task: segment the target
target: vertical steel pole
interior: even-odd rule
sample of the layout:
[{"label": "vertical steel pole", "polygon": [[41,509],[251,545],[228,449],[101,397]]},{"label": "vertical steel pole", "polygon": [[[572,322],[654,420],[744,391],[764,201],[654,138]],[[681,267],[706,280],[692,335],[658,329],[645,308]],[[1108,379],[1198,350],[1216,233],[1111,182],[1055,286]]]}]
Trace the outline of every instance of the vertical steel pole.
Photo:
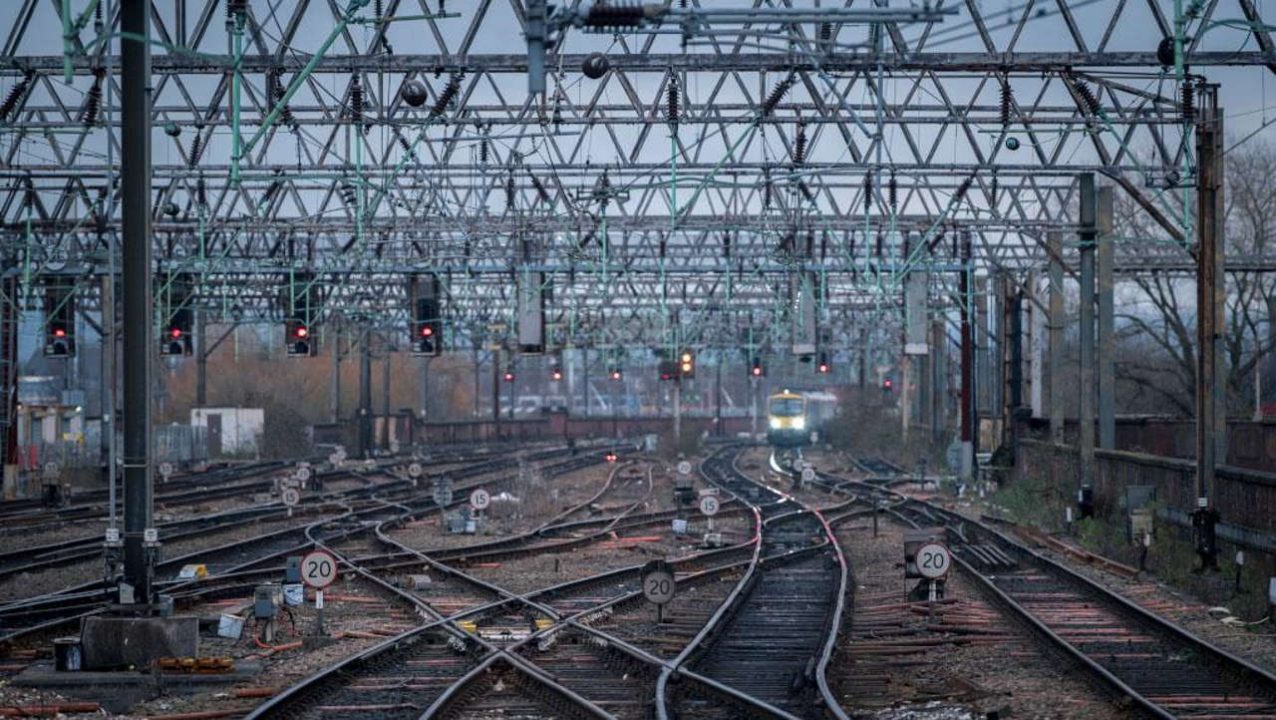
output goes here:
[{"label": "vertical steel pole", "polygon": [[197,370],[196,387],[196,406],[201,407],[207,406],[207,364],[209,353],[207,342],[207,330],[206,315],[203,310],[191,309],[195,317],[195,350]]},{"label": "vertical steel pole", "polygon": [[[869,370],[869,354],[868,331],[866,327],[861,327],[859,333],[859,362],[858,387],[862,394],[867,386],[867,381]],[[861,398],[862,403],[866,398]]]},{"label": "vertical steel pole", "polygon": [[932,442],[942,441],[947,429],[948,413],[948,385],[947,381],[948,365],[947,359],[948,351],[948,341],[945,324],[946,320],[941,317],[932,323],[931,360],[931,438]]},{"label": "vertical steel pole", "polygon": [[973,378],[974,344],[972,321],[973,298],[971,276],[973,272],[971,254],[972,250],[970,233],[965,231],[961,241],[961,267],[959,276],[961,352],[961,384],[960,417],[961,443],[960,476],[963,481],[971,482],[974,472],[974,424],[975,418]]},{"label": "vertical steel pole", "polygon": [[475,422],[480,421],[481,377],[481,360],[479,352],[479,346],[476,341],[473,347],[472,355],[473,361],[473,404],[472,417]]},{"label": "vertical steel pole", "polygon": [[1093,173],[1082,173],[1080,177],[1080,207],[1079,228],[1080,270],[1079,305],[1079,322],[1080,348],[1078,389],[1080,393],[1078,428],[1080,483],[1083,492],[1089,492],[1094,480],[1095,418],[1095,372],[1096,368],[1095,335],[1095,272],[1096,202],[1095,181]]},{"label": "vertical steel pole", "polygon": [[430,360],[429,355],[421,358],[420,365],[419,388],[419,414],[422,422],[425,422],[429,417],[429,368]]},{"label": "vertical steel pole", "polygon": [[501,420],[500,380],[501,364],[499,361],[499,351],[493,349],[489,355],[491,359],[492,369],[492,388],[491,392],[492,400],[492,417],[499,434],[499,427]]},{"label": "vertical steel pole", "polygon": [[339,326],[333,326],[333,340],[330,351],[331,371],[329,394],[329,419],[334,425],[340,422],[341,364],[341,352],[340,348],[341,334]]},{"label": "vertical steel pole", "polygon": [[1065,412],[1063,378],[1065,317],[1064,308],[1063,234],[1058,231],[1049,231],[1047,238],[1048,248],[1050,256],[1049,267],[1048,334],[1048,406],[1051,442],[1062,445],[1065,441]]},{"label": "vertical steel pole", "polygon": [[674,440],[676,449],[680,449],[682,437],[681,430],[681,385],[682,381],[681,377],[675,377],[673,391],[673,404]]},{"label": "vertical steel pole", "polygon": [[[109,485],[110,523],[115,524],[115,473],[113,453],[115,401],[115,338],[116,324],[115,319],[114,276],[109,272],[101,278],[100,293],[101,319],[101,384],[100,388],[101,422],[100,442],[101,456],[107,464],[107,473]],[[1,328],[4,321],[0,321]]]},{"label": "vertical steel pole", "polygon": [[1098,189],[1097,207],[1098,245],[1097,251],[1098,295],[1097,301],[1098,363],[1098,385],[1099,447],[1105,449],[1115,449],[1115,388],[1114,287],[1114,205],[1113,188],[1108,186]]},{"label": "vertical steel pole", "polygon": [[372,455],[372,418],[371,395],[371,347],[372,337],[370,331],[364,330],[361,334],[358,413],[357,424],[358,448],[360,457],[369,459]]},{"label": "vertical steel pole", "polygon": [[715,363],[715,435],[720,436],[724,434],[722,423],[722,368],[725,358],[719,357]]},{"label": "vertical steel pole", "polygon": [[1033,418],[1044,418],[1046,414],[1046,394],[1044,370],[1044,361],[1046,353],[1046,316],[1041,306],[1048,305],[1048,298],[1042,297],[1042,279],[1039,271],[1033,270],[1029,285],[1032,301],[1028,304],[1029,317],[1030,353],[1029,368],[1030,402]]},{"label": "vertical steel pole", "polygon": [[1219,330],[1224,320],[1223,311],[1224,278],[1223,273],[1224,192],[1223,183],[1223,115],[1217,106],[1216,85],[1199,85],[1199,119],[1196,129],[1198,187],[1197,198],[1198,269],[1197,278],[1197,339],[1198,345],[1196,399],[1197,420],[1196,435],[1196,471],[1198,508],[1194,516],[1197,552],[1204,568],[1217,569],[1217,547],[1214,527],[1218,518],[1215,475],[1221,443],[1218,435],[1225,433],[1224,397],[1224,380],[1220,377]]},{"label": "vertical steel pole", "polygon": [[589,354],[588,347],[581,347],[582,374],[582,383],[583,407],[584,415],[588,417],[590,409],[590,390],[589,361]]},{"label": "vertical steel pole", "polygon": [[152,335],[151,220],[151,54],[149,42],[150,2],[126,2],[121,5],[122,156],[121,171],[123,258],[123,354],[125,359],[123,383],[124,417],[124,517],[125,583],[131,587],[135,603],[150,604],[153,566],[144,538],[152,527],[153,491],[150,462],[151,422]]},{"label": "vertical steel pole", "polygon": [[1023,406],[1023,386],[1024,382],[1023,367],[1023,295],[1022,288],[1012,287],[1008,298],[1009,314],[1008,332],[1009,336],[1010,387],[1009,398],[1009,406],[1012,412]]},{"label": "vertical steel pole", "polygon": [[387,346],[386,355],[382,369],[382,379],[383,401],[382,406],[383,414],[387,416],[391,415],[391,387],[392,365],[392,356]]}]

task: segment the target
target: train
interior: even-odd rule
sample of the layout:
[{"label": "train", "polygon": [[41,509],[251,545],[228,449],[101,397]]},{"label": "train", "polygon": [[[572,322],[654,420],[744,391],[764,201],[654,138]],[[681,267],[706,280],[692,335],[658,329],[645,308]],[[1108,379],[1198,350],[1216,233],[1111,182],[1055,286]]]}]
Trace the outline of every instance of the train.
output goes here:
[{"label": "train", "polygon": [[793,391],[786,389],[769,396],[767,406],[767,441],[775,447],[801,447],[815,442],[825,425],[837,415],[838,399],[832,393],[824,391]]}]

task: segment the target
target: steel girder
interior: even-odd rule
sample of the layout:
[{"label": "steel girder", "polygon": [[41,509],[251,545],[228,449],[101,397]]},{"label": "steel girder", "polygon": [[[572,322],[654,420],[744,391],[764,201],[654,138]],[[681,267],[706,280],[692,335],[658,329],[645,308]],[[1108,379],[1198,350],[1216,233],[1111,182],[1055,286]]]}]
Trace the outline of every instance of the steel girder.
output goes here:
[{"label": "steel girder", "polygon": [[[274,274],[301,267],[335,278],[332,306],[379,312],[390,323],[401,310],[386,301],[407,273],[434,271],[469,279],[454,291],[456,311],[477,325],[490,321],[492,301],[509,300],[509,269],[529,262],[580,289],[555,301],[566,318],[635,312],[654,334],[680,306],[693,315],[726,305],[777,313],[775,292],[725,294],[751,276],[765,289],[777,275],[808,268],[829,279],[824,309],[835,315],[895,306],[900,276],[917,268],[936,270],[936,297],[944,299],[954,233],[975,233],[980,267],[1012,271],[1041,265],[1043,232],[1072,228],[1076,173],[1093,170],[1113,179],[1162,225],[1164,237],[1130,240],[1126,263],[1140,262],[1140,240],[1156,241],[1160,264],[1182,249],[1191,225],[1165,196],[1169,173],[1190,178],[1193,156],[1177,78],[1159,64],[1155,45],[1176,27],[1169,1],[1101,3],[1026,2],[989,14],[967,0],[949,23],[885,27],[881,53],[865,49],[876,37],[864,28],[835,27],[822,46],[817,27],[792,27],[778,44],[765,36],[714,36],[686,47],[661,35],[572,36],[553,61],[549,94],[528,98],[520,35],[524,16],[520,0],[476,0],[447,18],[394,21],[433,12],[431,2],[385,0],[383,16],[338,0],[248,2],[239,56],[223,1],[154,2],[156,253],[162,268],[206,276],[200,287],[267,287]],[[60,55],[61,3],[23,0],[12,17],[0,58],[0,84],[13,95],[0,130],[0,240],[20,246],[28,272],[101,272],[120,214],[112,186],[118,119],[108,98],[118,93],[111,18],[74,24]],[[1232,52],[1252,31],[1217,21],[1255,15],[1252,3],[1216,0],[1184,23],[1186,59],[1194,71],[1269,63],[1268,50]],[[597,81],[583,77],[579,66],[592,50],[606,52],[611,69]],[[427,97],[414,108],[403,90],[419,82]],[[90,113],[95,84],[105,99]],[[236,134],[245,152],[231,164]]]}]

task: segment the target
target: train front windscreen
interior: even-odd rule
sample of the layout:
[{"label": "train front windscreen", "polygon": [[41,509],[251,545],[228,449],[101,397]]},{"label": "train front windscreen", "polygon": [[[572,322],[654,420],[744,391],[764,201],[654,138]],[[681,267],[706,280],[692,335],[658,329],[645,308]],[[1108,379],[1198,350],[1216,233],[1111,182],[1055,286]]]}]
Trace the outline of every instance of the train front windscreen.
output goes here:
[{"label": "train front windscreen", "polygon": [[802,398],[776,398],[771,401],[770,410],[770,414],[782,417],[792,417],[802,415],[804,411]]}]

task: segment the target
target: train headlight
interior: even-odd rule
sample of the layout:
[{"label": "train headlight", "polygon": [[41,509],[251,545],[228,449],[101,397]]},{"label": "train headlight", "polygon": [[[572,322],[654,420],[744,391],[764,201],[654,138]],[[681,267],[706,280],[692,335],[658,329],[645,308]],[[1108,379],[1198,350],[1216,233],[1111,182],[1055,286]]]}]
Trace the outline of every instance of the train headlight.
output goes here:
[{"label": "train headlight", "polygon": [[772,417],[769,421],[769,425],[770,429],[775,430],[781,429],[782,425],[782,420],[777,417]]},{"label": "train headlight", "polygon": [[796,416],[792,418],[791,424],[791,428],[797,430],[801,430],[805,429],[805,417],[801,416]]}]

